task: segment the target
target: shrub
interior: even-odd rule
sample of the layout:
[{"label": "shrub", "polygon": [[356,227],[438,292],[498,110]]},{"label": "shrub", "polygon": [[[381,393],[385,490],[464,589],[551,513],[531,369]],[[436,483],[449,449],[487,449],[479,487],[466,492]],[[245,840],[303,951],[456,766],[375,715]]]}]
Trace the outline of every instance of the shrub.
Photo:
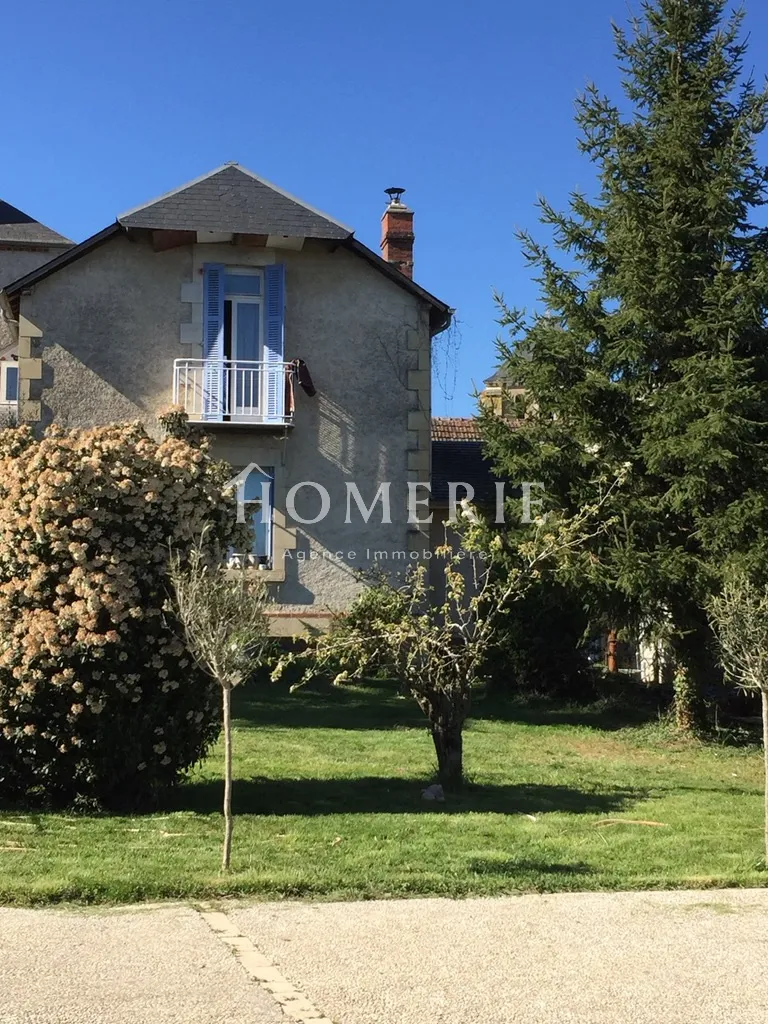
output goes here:
[{"label": "shrub", "polygon": [[229,468],[211,459],[204,442],[196,446],[178,435],[157,443],[137,424],[68,431],[53,427],[38,441],[26,427],[0,432],[0,637],[0,791],[6,796],[58,806],[130,808],[142,805],[204,755],[219,732],[218,689],[186,653],[179,625],[166,609],[170,552],[187,552],[205,528],[221,548],[242,541],[232,498],[221,493]]},{"label": "shrub", "polygon": [[498,692],[510,693],[520,690],[573,698],[588,694],[590,689],[590,668],[584,639],[589,625],[588,615],[575,596],[559,583],[546,580],[533,587],[517,602],[510,605],[500,624],[497,644],[489,653],[484,669],[491,687]]},{"label": "shrub", "polygon": [[[409,614],[410,606],[406,591],[398,588],[384,572],[360,572],[360,577],[365,586],[347,610],[334,612],[327,631],[310,627],[306,635],[281,644],[286,656],[279,658],[279,669],[274,677],[291,686],[300,686],[312,669],[312,677],[334,685],[337,680],[368,678],[367,679],[391,680],[397,677],[397,666],[382,645],[361,646],[349,640],[360,635],[377,636],[384,627],[396,625]],[[316,648],[319,643],[323,649],[322,665],[317,661]]]},{"label": "shrub", "polygon": [[396,666],[385,650],[379,647],[372,649],[349,649],[345,643],[347,637],[359,634],[377,635],[382,627],[396,625],[411,611],[406,593],[392,584],[388,577],[380,573],[370,575],[367,580],[369,585],[358,596],[347,611],[336,616],[331,625],[329,632],[333,639],[332,648],[338,652],[338,661],[326,665],[326,673],[331,678],[346,671],[357,677],[364,675],[370,678],[390,678],[396,674]]}]

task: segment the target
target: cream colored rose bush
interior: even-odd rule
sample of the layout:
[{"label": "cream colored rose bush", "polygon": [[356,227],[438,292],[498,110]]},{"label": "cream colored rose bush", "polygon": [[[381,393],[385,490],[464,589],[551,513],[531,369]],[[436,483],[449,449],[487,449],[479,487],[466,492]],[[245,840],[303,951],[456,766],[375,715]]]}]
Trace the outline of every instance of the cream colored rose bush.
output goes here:
[{"label": "cream colored rose bush", "polygon": [[232,495],[221,493],[230,468],[211,459],[205,446],[177,436],[155,442],[138,423],[74,431],[51,428],[40,441],[25,427],[0,432],[0,799],[90,808],[140,807],[204,755],[219,733],[219,689],[191,660],[174,616],[166,610],[170,553],[187,552],[202,533],[222,549],[242,542]]}]

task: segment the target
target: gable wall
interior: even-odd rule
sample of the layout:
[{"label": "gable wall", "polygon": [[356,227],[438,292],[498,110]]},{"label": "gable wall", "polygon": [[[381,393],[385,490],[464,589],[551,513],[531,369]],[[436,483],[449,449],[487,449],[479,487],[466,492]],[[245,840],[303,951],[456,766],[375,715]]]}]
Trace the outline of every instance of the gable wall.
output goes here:
[{"label": "gable wall", "polygon": [[[61,247],[49,249],[31,248],[25,249],[12,246],[0,241],[0,289],[19,278],[41,266],[63,251]],[[0,308],[0,351],[15,343],[16,337],[12,324],[5,317]]]},{"label": "gable wall", "polygon": [[[173,359],[199,356],[199,270],[203,260],[236,264],[277,260],[286,264],[286,359],[304,358],[319,393],[311,399],[298,390],[295,423],[285,436],[256,427],[215,427],[215,451],[239,469],[253,461],[277,467],[277,545],[286,551],[285,580],[275,585],[281,631],[294,632],[298,620],[314,624],[331,609],[345,608],[361,587],[354,568],[369,566],[375,550],[404,552],[429,547],[422,534],[410,534],[406,522],[406,479],[429,479],[429,342],[427,313],[418,300],[342,247],[332,253],[321,243],[306,242],[303,252],[196,245],[155,253],[149,245],[119,236],[41,282],[21,300],[21,313],[42,336],[30,340],[31,378],[23,384],[27,418],[76,427],[140,418],[156,433],[157,415],[171,404]],[[331,494],[331,514],[319,524],[295,527],[285,518],[283,501],[289,486],[304,480],[321,482]],[[392,480],[392,525],[365,524],[354,505],[350,524],[345,524],[347,480],[355,481],[369,504],[381,480]],[[318,498],[308,487],[297,496],[296,508],[306,519],[316,514]],[[405,553],[395,565],[404,567]]]}]

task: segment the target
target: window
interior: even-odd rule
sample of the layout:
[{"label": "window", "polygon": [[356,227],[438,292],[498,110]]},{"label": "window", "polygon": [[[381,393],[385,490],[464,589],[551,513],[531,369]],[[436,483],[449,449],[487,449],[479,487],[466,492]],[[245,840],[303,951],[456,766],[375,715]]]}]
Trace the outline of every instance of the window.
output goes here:
[{"label": "window", "polygon": [[254,421],[268,423],[283,423],[285,414],[284,323],[284,264],[270,264],[261,269],[233,267],[211,263],[204,265],[203,311],[204,419],[214,421]]},{"label": "window", "polygon": [[264,405],[264,385],[265,377],[260,371],[260,363],[263,359],[263,340],[262,274],[256,271],[226,267],[224,278],[224,359],[231,362],[231,369],[227,377],[227,406],[234,418],[243,417],[252,418]]},{"label": "window", "polygon": [[244,566],[257,566],[264,569],[272,568],[274,467],[253,468],[242,478],[242,498],[238,495],[239,500],[244,501],[246,518],[250,520],[253,532],[253,541],[251,550],[245,553],[230,551],[227,564],[232,568],[240,568]]},{"label": "window", "polygon": [[519,419],[524,418],[526,410],[526,399],[524,391],[511,392],[504,390],[501,402],[501,414],[503,419]]},{"label": "window", "polygon": [[14,362],[5,360],[0,363],[0,401],[4,403],[16,403],[18,396],[18,388],[19,372],[18,365]]}]

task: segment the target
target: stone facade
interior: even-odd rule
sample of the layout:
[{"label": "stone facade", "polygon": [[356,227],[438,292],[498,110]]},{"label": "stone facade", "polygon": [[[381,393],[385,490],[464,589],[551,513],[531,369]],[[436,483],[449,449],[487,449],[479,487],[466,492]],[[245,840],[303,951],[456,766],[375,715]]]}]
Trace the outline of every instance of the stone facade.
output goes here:
[{"label": "stone facade", "polygon": [[[268,571],[274,586],[274,631],[291,634],[309,626],[323,626],[333,612],[347,607],[362,587],[357,570],[369,568],[379,552],[387,552],[386,565],[402,569],[410,552],[429,550],[429,528],[407,525],[407,483],[430,480],[430,333],[428,304],[346,248],[307,238],[301,249],[193,243],[157,252],[149,237],[117,235],[33,285],[19,297],[19,352],[22,419],[43,426],[51,422],[73,427],[141,419],[153,433],[159,431],[157,416],[172,404],[173,359],[201,356],[201,267],[205,261],[246,267],[280,261],[286,267],[285,359],[305,359],[318,391],[313,399],[298,391],[294,423],[287,427],[235,424],[211,425],[215,452],[238,470],[253,462],[275,468],[274,568]],[[303,481],[317,481],[329,491],[332,509],[323,521],[305,525],[289,521],[285,503],[290,488]],[[392,524],[381,524],[378,506],[367,525],[353,501],[347,524],[347,482],[354,482],[368,505],[382,481],[391,481]],[[305,487],[296,494],[296,510],[304,520],[317,515],[318,495]]]},{"label": "stone facade", "polygon": [[[0,289],[43,265],[72,246],[72,242],[8,203],[0,200]],[[0,300],[0,358],[15,357],[16,334],[14,317]],[[9,351],[13,347],[12,356]]]}]

